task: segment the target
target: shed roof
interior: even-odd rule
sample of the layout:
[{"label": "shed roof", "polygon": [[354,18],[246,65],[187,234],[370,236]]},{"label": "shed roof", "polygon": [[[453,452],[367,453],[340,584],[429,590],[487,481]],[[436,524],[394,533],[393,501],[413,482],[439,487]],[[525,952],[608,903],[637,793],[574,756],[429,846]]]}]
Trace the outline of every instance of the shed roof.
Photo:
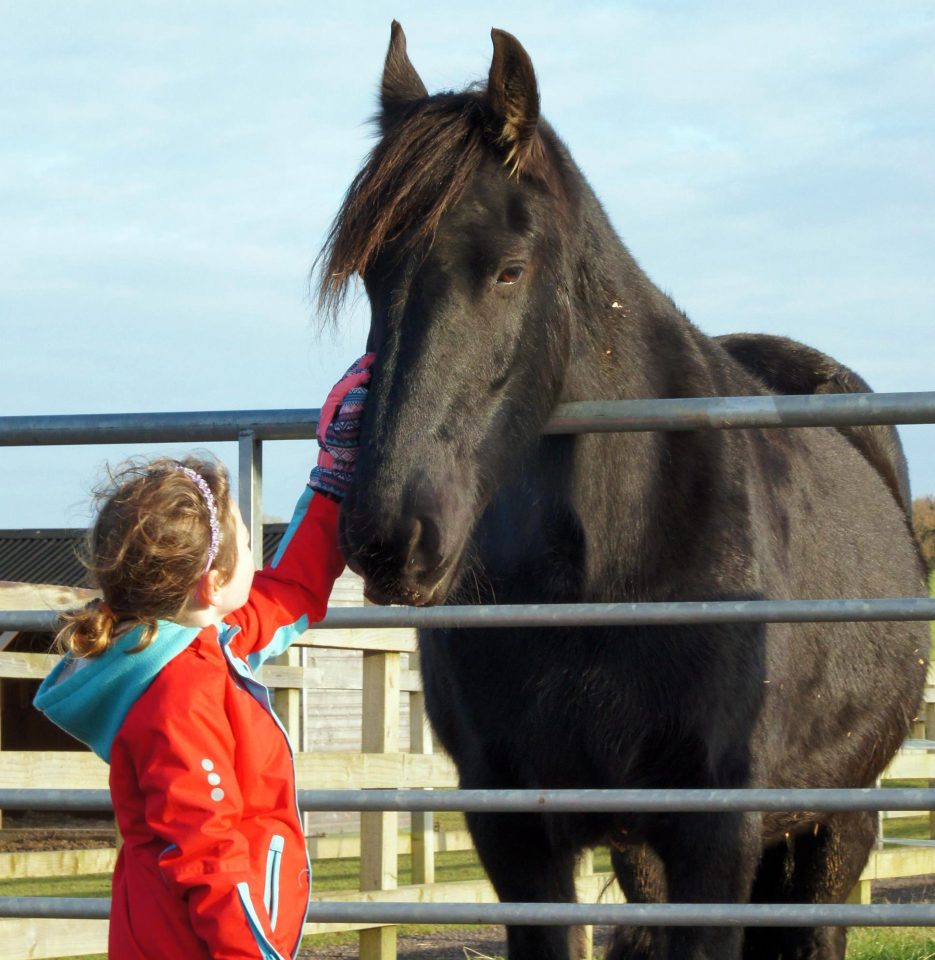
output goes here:
[{"label": "shed roof", "polygon": [[[53,584],[75,587],[89,586],[87,574],[79,559],[79,554],[86,532],[84,528],[74,529],[48,529],[0,530],[0,580],[24,583]],[[270,523],[263,526],[263,549],[264,563],[272,558],[286,529],[286,523]]]}]

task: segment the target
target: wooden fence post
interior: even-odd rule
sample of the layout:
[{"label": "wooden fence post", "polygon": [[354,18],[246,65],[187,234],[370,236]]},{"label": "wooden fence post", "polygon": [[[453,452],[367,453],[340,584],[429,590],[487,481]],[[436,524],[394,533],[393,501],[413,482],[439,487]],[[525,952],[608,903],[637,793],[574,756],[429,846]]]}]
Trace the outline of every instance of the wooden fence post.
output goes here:
[{"label": "wooden fence post", "polygon": [[[932,741],[935,740],[935,703],[927,701],[923,703],[925,730],[924,735],[926,740]],[[935,811],[929,811],[929,838],[935,838]],[[935,785],[935,781],[930,780],[927,784],[930,789]]]},{"label": "wooden fence post", "polygon": [[[411,845],[412,883],[431,884],[435,882],[435,848],[432,812],[412,812],[411,817]],[[410,720],[410,753],[433,754],[432,737],[425,714],[423,691],[414,691],[409,694]]]},{"label": "wooden fence post", "polygon": [[[362,749],[364,753],[396,752],[399,748],[399,717],[400,653],[363,652],[363,684]],[[396,812],[376,811],[361,813],[360,887],[362,891],[395,889],[397,885],[398,819]],[[396,960],[397,927],[383,926],[361,932],[359,936],[359,960]]]},{"label": "wooden fence post", "polygon": [[[593,926],[589,925],[572,926],[569,931],[569,936],[572,960],[591,960],[593,952]],[[582,853],[577,862],[575,870],[575,877],[588,877],[594,874],[594,860],[593,851],[589,849]]]}]

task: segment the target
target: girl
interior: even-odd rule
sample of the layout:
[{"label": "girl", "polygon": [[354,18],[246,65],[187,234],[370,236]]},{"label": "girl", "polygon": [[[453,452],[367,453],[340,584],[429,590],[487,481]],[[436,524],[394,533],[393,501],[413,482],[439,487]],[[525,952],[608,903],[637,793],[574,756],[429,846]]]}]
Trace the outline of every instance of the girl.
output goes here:
[{"label": "girl", "polygon": [[356,362],[328,396],[319,425],[320,457],[272,564],[255,575],[247,530],[230,495],[228,477],[221,465],[191,458],[132,465],[117,476],[90,533],[90,565],[104,599],[67,618],[58,640],[68,652],[41,686],[35,702],[40,710],[110,763],[110,790],[123,843],[114,873],[109,945],[111,960],[241,960],[247,958],[282,960],[296,956],[309,898],[310,870],[298,807],[291,747],[271,707],[269,692],[253,672],[324,615],[333,583],[344,567],[336,542],[339,504],[352,477],[372,353]]}]

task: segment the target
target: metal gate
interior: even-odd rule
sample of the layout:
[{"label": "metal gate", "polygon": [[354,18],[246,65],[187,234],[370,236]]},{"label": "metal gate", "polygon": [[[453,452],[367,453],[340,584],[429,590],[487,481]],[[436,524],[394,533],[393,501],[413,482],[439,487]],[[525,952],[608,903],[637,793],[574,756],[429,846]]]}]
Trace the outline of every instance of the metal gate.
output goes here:
[{"label": "metal gate", "polygon": [[[302,810],[618,811],[871,810],[935,810],[935,789],[892,789],[579,790],[299,791]],[[665,926],[903,926],[935,924],[935,904],[709,904],[371,903],[317,902],[312,919],[323,922],[503,924],[615,924]],[[935,620],[935,600],[926,598],[857,598],[845,600],[555,604],[410,608],[333,609],[315,629],[362,627],[515,626],[837,621]],[[545,433],[704,429],[777,428],[935,422],[935,391],[914,393],[736,397],[569,403],[558,407]],[[319,410],[26,417],[0,417],[0,446],[21,445],[239,441],[239,505],[256,549],[261,542],[262,442],[314,437]],[[65,918],[107,918],[110,901],[97,898],[0,898],[0,917]],[[107,791],[0,790],[0,808],[102,810],[111,808]],[[53,630],[55,613],[0,611],[0,630]]]}]

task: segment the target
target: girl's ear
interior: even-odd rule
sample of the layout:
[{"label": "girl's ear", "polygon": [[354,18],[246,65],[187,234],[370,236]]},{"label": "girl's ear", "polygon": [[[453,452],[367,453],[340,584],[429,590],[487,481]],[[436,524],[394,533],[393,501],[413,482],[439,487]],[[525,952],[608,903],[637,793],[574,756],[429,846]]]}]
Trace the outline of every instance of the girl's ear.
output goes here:
[{"label": "girl's ear", "polygon": [[212,569],[203,575],[196,589],[196,598],[205,606],[217,606],[220,599],[218,593],[220,586],[220,574],[216,569]]}]

